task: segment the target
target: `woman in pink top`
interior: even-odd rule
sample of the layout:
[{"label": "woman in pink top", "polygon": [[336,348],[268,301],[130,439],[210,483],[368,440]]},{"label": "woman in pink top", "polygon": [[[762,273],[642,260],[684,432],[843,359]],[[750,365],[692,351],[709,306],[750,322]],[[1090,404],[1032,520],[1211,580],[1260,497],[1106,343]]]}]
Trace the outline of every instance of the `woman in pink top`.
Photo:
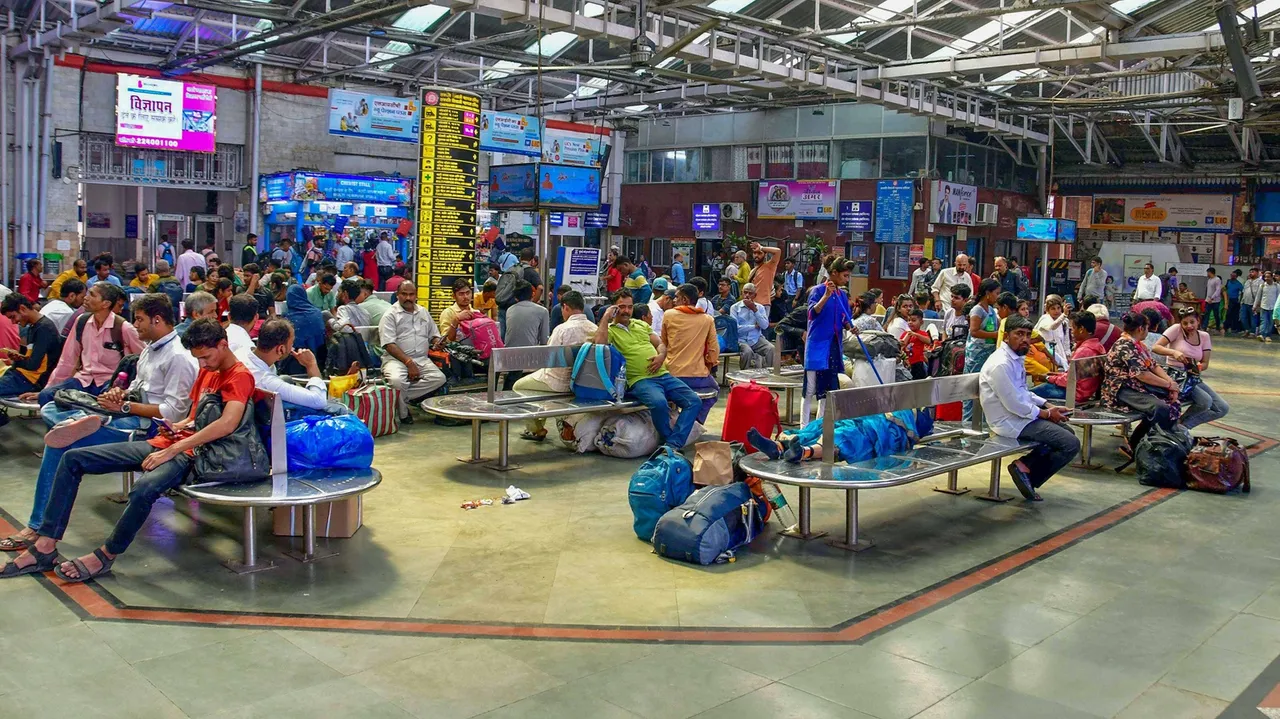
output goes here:
[{"label": "woman in pink top", "polygon": [[[1201,373],[1208,368],[1212,349],[1210,334],[1199,329],[1200,319],[1197,309],[1186,307],[1179,311],[1179,323],[1169,327],[1157,341],[1152,351],[1168,358],[1171,366],[1180,367],[1191,373]],[[1181,419],[1181,423],[1188,429],[1226,416],[1230,406],[1222,399],[1202,380],[1190,393],[1190,406]]]}]

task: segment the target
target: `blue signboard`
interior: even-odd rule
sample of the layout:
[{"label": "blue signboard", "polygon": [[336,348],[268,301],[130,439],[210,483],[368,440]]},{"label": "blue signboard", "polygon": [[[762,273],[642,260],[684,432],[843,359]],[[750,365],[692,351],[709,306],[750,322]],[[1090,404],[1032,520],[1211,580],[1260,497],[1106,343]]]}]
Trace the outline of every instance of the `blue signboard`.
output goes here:
[{"label": "blue signboard", "polygon": [[601,203],[599,211],[586,211],[584,217],[584,228],[591,229],[598,229],[608,227],[611,210],[609,203]]},{"label": "blue signboard", "polygon": [[412,195],[412,180],[401,178],[382,178],[365,176],[298,172],[293,174],[291,199],[301,201],[374,202],[402,205],[409,205]]},{"label": "blue signboard", "polygon": [[530,163],[517,165],[493,166],[490,170],[489,206],[493,209],[533,209],[537,202],[537,164]]},{"label": "blue signboard", "polygon": [[716,232],[721,230],[720,206],[716,203],[708,204],[693,204],[692,229],[696,232]]},{"label": "blue signboard", "polygon": [[261,203],[281,201],[287,201],[291,199],[292,189],[292,181],[290,173],[273,174],[260,177],[259,199]]},{"label": "blue signboard", "polygon": [[526,155],[540,157],[542,153],[539,120],[535,117],[510,113],[484,111],[481,116],[480,133],[480,150]]},{"label": "blue signboard", "polygon": [[913,207],[915,200],[915,189],[913,180],[882,180],[877,183],[877,193],[874,210],[874,238],[877,243],[889,243],[910,244],[913,232]]},{"label": "blue signboard", "polygon": [[138,238],[138,215],[125,215],[125,238]]},{"label": "blue signboard", "polygon": [[562,227],[564,224],[564,212],[549,212],[548,215],[549,226],[556,227]]},{"label": "blue signboard", "polygon": [[841,201],[838,206],[838,232],[871,232],[873,228],[873,203],[869,201]]},{"label": "blue signboard", "polygon": [[596,210],[600,205],[600,170],[596,168],[543,164],[537,165],[539,206],[544,209],[587,210]]}]

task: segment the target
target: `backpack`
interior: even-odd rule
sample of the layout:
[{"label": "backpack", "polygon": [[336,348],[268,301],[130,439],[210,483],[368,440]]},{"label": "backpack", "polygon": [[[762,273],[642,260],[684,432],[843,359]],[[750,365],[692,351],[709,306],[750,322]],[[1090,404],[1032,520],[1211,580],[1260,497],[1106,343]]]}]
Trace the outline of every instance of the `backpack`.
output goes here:
[{"label": "backpack", "polygon": [[723,424],[721,440],[728,442],[740,442],[751,452],[760,451],[747,440],[747,430],[754,427],[764,436],[773,438],[781,429],[777,393],[754,381],[735,384],[730,391]]},{"label": "backpack", "polygon": [[1221,437],[1198,437],[1187,458],[1187,489],[1223,494],[1239,489],[1242,493],[1250,493],[1250,461],[1248,455],[1235,439]]},{"label": "backpack", "polygon": [[487,317],[481,316],[459,322],[458,331],[459,337],[470,340],[471,344],[477,351],[480,359],[487,360],[490,356],[493,349],[505,347],[500,337],[498,324]]},{"label": "backpack", "polygon": [[172,267],[175,261],[172,244],[167,242],[163,242],[158,247],[158,257],[157,259],[166,261]]},{"label": "backpack", "polygon": [[614,402],[621,401],[626,391],[626,372],[625,361],[621,353],[611,345],[584,343],[579,349],[573,364],[571,375],[572,388],[576,400],[585,402],[602,401]]},{"label": "backpack", "polygon": [[726,485],[704,487],[693,494],[681,505],[665,513],[657,522],[652,540],[656,553],[669,558],[704,565],[733,560],[734,550],[752,541],[764,528],[767,511],[745,482],[736,482]]},{"label": "backpack", "polygon": [[687,459],[670,447],[665,445],[658,448],[632,476],[628,489],[629,502],[633,515],[633,528],[638,538],[649,542],[653,538],[656,525],[661,517],[673,508],[680,505],[693,493],[692,476],[692,467]]},{"label": "backpack", "polygon": [[1188,431],[1180,425],[1175,425],[1173,429],[1166,430],[1154,424],[1135,449],[1136,474],[1140,483],[1147,486],[1180,489],[1186,489],[1187,462],[1188,456],[1195,443]]},{"label": "backpack", "polygon": [[735,353],[739,352],[739,347],[737,329],[737,323],[731,316],[716,314],[714,317],[716,331],[719,343],[719,351],[723,353]]},{"label": "backpack", "polygon": [[515,304],[517,300],[514,297],[514,290],[517,282],[522,276],[523,265],[517,264],[510,269],[502,273],[498,279],[497,288],[495,295],[495,301],[500,308],[506,308]]}]

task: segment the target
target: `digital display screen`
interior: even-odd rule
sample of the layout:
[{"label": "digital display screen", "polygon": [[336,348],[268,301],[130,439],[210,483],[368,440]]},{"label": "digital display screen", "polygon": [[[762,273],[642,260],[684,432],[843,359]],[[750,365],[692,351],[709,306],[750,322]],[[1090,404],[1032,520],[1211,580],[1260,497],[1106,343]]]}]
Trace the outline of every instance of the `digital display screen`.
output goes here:
[{"label": "digital display screen", "polygon": [[538,206],[542,209],[585,210],[596,210],[600,204],[601,171],[596,168],[542,163],[537,166],[538,188]]},{"label": "digital display screen", "polygon": [[538,197],[538,165],[534,163],[513,165],[490,167],[490,180],[489,207],[493,209],[535,209]]}]

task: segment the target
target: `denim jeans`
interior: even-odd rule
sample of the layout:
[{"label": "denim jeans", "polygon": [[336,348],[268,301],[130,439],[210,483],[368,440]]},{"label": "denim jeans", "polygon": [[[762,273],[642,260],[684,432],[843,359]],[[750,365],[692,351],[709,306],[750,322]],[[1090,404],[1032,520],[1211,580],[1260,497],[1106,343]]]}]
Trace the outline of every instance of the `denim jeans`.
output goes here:
[{"label": "denim jeans", "polygon": [[719,385],[716,379],[709,375],[699,377],[679,377],[690,389],[696,392],[700,390],[717,392],[716,396],[701,400],[702,406],[697,417],[697,421],[705,425],[709,412],[718,400]]},{"label": "denim jeans", "polygon": [[[141,430],[150,430],[151,420],[139,417],[111,418],[110,424],[105,424],[95,432],[65,448],[59,449],[45,446],[34,493],[32,510],[28,523],[29,528],[36,529],[42,521],[57,469],[64,454],[71,449],[131,441],[135,437],[142,438]],[[47,425],[51,427],[61,421],[87,415],[82,410],[60,411],[51,403],[41,407],[41,415]]]},{"label": "denim jeans", "polygon": [[11,368],[0,377],[0,397],[5,398],[11,398],[29,392],[36,391],[39,389],[16,369]]},{"label": "denim jeans", "polygon": [[1243,331],[1247,333],[1256,333],[1258,326],[1258,316],[1254,309],[1254,305],[1242,304],[1240,312],[1240,318]]},{"label": "denim jeans", "polygon": [[[994,353],[994,342],[989,345],[985,344],[966,347],[965,358],[963,373],[967,374],[979,372],[990,355]],[[973,407],[975,400],[965,400],[962,404],[962,419],[966,424],[971,420]]]},{"label": "denim jeans", "polygon": [[1030,392],[1047,400],[1055,400],[1062,401],[1066,399],[1066,389],[1054,384],[1046,382],[1035,386],[1030,389]]},{"label": "denim jeans", "polygon": [[[669,374],[664,374],[659,376],[638,380],[629,390],[629,394],[650,410],[651,418],[661,442],[678,450],[683,448],[697,416],[697,410],[701,405],[701,398],[682,381]],[[668,402],[674,402],[680,410],[674,428],[670,422]]]},{"label": "denim jeans", "polygon": [[52,402],[54,393],[58,390],[63,389],[71,389],[84,391],[94,396],[101,394],[110,384],[106,382],[100,385],[85,385],[75,378],[71,378],[57,385],[48,386],[39,393],[38,402],[41,406]]},{"label": "denim jeans", "polygon": [[1183,416],[1181,422],[1188,430],[1205,423],[1219,419],[1227,415],[1230,409],[1229,404],[1222,399],[1206,384],[1201,383],[1193,388],[1190,397],[1190,406]]},{"label": "denim jeans", "polygon": [[1257,317],[1258,330],[1258,334],[1263,337],[1269,337],[1273,331],[1273,310],[1263,308],[1261,312]]},{"label": "denim jeans", "polygon": [[[83,475],[141,470],[142,461],[156,449],[146,442],[135,441],[72,449],[65,454],[58,468],[42,522],[35,530],[41,536],[61,540],[66,529]],[[130,493],[128,503],[105,545],[108,552],[115,555],[125,551],[145,522],[155,501],[167,491],[183,484],[192,463],[192,458],[184,453],[139,477]]]},{"label": "denim jeans", "polygon": [[1218,302],[1206,303],[1205,313],[1202,320],[1202,326],[1208,331],[1211,321],[1217,324],[1218,329],[1222,329],[1222,322],[1220,313],[1221,301]]},{"label": "denim jeans", "polygon": [[1036,419],[1026,426],[1019,435],[1019,440],[1039,442],[1042,446],[1020,459],[1027,469],[1033,486],[1039,488],[1051,477],[1070,463],[1072,459],[1080,450],[1080,443],[1074,432],[1062,425],[1042,419]]}]

